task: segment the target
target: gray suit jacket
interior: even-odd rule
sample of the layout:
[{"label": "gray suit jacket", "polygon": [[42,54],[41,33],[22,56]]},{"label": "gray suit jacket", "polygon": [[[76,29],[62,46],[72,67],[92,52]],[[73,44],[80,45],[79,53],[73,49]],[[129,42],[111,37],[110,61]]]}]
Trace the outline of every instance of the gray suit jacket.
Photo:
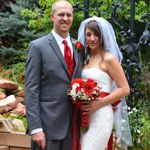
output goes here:
[{"label": "gray suit jacket", "polygon": [[[71,81],[69,77],[69,73],[63,56],[59,47],[55,39],[51,33],[43,37],[33,41],[30,43],[27,55],[26,67],[25,90],[25,99],[27,112],[27,116],[28,130],[31,130],[37,128],[43,128],[44,131],[48,139],[63,139],[66,135],[71,116],[71,101],[66,93],[70,86]],[[82,64],[83,66],[81,54],[76,51],[73,44],[74,51],[75,65],[74,73],[72,78],[80,77],[81,74]]]}]

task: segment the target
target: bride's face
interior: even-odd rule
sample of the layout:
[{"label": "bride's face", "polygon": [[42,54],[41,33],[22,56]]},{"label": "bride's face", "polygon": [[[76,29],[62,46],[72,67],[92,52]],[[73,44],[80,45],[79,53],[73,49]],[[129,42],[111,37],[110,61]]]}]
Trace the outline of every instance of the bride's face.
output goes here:
[{"label": "bride's face", "polygon": [[100,40],[98,36],[99,35],[95,35],[97,34],[89,28],[87,27],[85,31],[85,37],[87,46],[92,50],[99,50],[100,44]]}]

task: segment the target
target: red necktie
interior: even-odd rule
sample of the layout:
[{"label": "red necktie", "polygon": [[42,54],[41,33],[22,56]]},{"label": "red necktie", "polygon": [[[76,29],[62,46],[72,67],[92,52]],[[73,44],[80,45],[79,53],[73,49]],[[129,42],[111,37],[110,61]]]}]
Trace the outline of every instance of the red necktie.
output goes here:
[{"label": "red necktie", "polygon": [[75,66],[74,59],[72,56],[70,46],[69,48],[68,44],[66,40],[63,40],[64,48],[64,57],[68,68],[69,74],[70,72],[70,77],[72,77],[74,69],[74,64]]}]

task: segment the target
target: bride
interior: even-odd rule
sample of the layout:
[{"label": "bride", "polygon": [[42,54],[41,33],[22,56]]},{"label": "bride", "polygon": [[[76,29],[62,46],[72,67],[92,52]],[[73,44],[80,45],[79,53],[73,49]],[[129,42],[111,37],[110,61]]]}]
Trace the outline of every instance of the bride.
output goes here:
[{"label": "bride", "polygon": [[[85,57],[84,66],[82,72],[82,78],[91,78],[97,81],[102,88],[101,91],[101,95],[99,99],[88,104],[83,105],[81,108],[89,113],[89,128],[87,132],[81,134],[81,150],[105,150],[112,131],[114,114],[113,113],[112,104],[117,101],[123,97],[129,95],[130,89],[122,67],[119,61],[122,61],[122,56],[117,44],[112,26],[110,24],[107,20],[95,16],[87,19],[82,22],[79,28],[78,34],[78,38],[84,45],[86,50]],[[112,83],[115,82],[117,87],[112,93]]]}]

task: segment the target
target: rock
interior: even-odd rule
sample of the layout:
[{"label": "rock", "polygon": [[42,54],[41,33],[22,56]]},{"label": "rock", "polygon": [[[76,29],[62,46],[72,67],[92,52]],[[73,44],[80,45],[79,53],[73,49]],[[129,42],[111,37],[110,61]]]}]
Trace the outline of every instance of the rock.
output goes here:
[{"label": "rock", "polygon": [[22,103],[18,103],[17,106],[13,111],[14,112],[20,116],[25,116],[26,114],[25,104],[24,106]]},{"label": "rock", "polygon": [[20,97],[24,97],[24,91],[22,89],[21,91],[19,91],[15,94]]},{"label": "rock", "polygon": [[16,99],[14,95],[11,95],[9,96],[4,99],[0,100],[0,113],[4,113],[9,111],[15,108],[16,108],[17,104],[17,103]]},{"label": "rock", "polygon": [[16,99],[18,103],[20,102],[24,102],[24,98],[22,97],[17,96]]},{"label": "rock", "polygon": [[18,91],[18,89],[14,90],[9,89],[5,89],[5,93],[7,96],[12,95],[16,95],[16,94]]},{"label": "rock", "polygon": [[15,128],[11,120],[11,119],[4,118],[0,118],[0,132],[15,132],[16,129]]},{"label": "rock", "polygon": [[2,78],[1,80],[0,78],[0,87],[1,89],[10,90],[17,90],[18,89],[18,85],[14,82],[7,79]]},{"label": "rock", "polygon": [[22,121],[18,119],[13,119],[15,120],[12,120],[13,125],[15,126],[16,130],[20,132],[24,132],[26,130]]},{"label": "rock", "polygon": [[6,98],[6,94],[0,91],[0,100]]}]

